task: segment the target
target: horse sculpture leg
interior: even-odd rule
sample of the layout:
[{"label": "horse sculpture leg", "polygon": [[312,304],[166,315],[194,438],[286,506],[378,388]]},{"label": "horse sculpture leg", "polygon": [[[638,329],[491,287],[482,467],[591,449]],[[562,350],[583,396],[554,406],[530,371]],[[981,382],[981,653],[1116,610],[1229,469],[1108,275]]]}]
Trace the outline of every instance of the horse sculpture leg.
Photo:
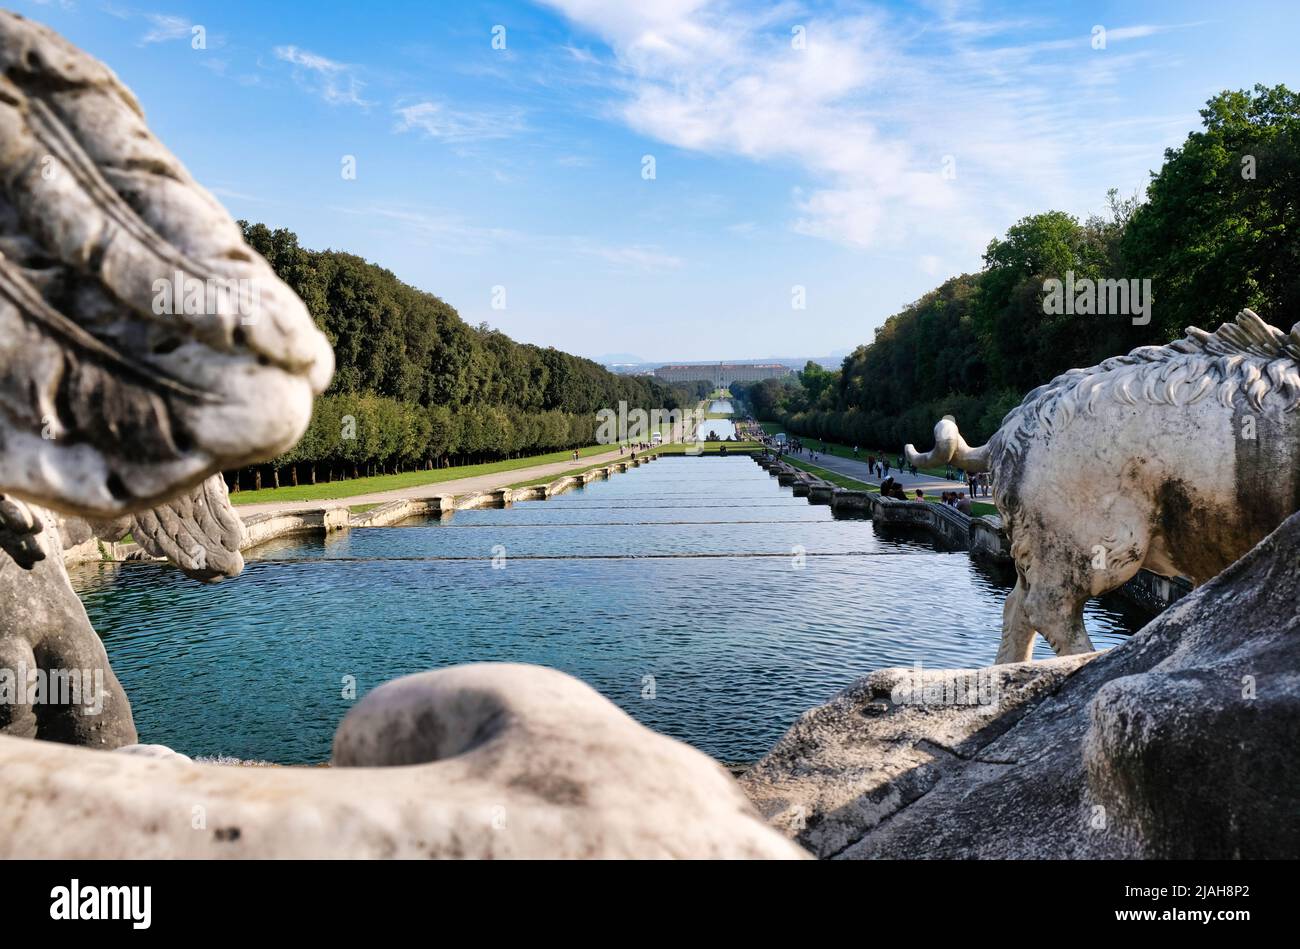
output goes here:
[{"label": "horse sculpture leg", "polygon": [[1017,565],[1017,583],[1004,606],[1003,633],[996,660],[998,664],[1030,661],[1035,633],[1042,634],[1058,656],[1094,651],[1082,620],[1083,607],[1091,593],[1090,565],[1088,561],[1062,555],[1067,548],[1031,551],[1021,548]]},{"label": "horse sculpture leg", "polygon": [[1055,595],[1036,597],[1031,594],[1026,600],[1026,609],[1036,630],[1046,639],[1058,656],[1079,654],[1096,651],[1087,633],[1082,616],[1086,596],[1070,598],[1058,591]]},{"label": "horse sculpture leg", "polygon": [[1004,605],[1002,637],[996,663],[1025,662],[1031,658],[1034,633],[1042,634],[1057,655],[1070,655],[1096,651],[1083,623],[1083,608],[1089,598],[1116,589],[1138,573],[1150,549],[1149,513],[1125,495],[1112,495],[1101,499],[1088,523],[1077,525],[1011,516],[1012,553],[1017,569],[1017,584]]},{"label": "horse sculpture leg", "polygon": [[1026,585],[1024,578],[1018,576],[1015,587],[1005,600],[1003,616],[1003,633],[999,649],[995,660],[996,664],[1012,663],[1028,661],[1031,657],[1035,630],[1029,622],[1025,609]]},{"label": "horse sculpture leg", "polygon": [[8,556],[0,553],[0,623],[0,734],[109,749],[138,742],[127,695],[110,667],[106,652],[69,580],[64,564],[62,542],[53,517],[45,513],[39,536],[42,556],[25,568]]},{"label": "horse sculpture leg", "polygon": [[1043,636],[1058,656],[1095,651],[1084,626],[1082,617],[1084,605],[1092,592],[1091,584],[1093,580],[1090,561],[1086,557],[1072,555],[1070,545],[1044,549],[1025,574],[1029,581],[1023,603],[1023,610],[1029,627]]}]

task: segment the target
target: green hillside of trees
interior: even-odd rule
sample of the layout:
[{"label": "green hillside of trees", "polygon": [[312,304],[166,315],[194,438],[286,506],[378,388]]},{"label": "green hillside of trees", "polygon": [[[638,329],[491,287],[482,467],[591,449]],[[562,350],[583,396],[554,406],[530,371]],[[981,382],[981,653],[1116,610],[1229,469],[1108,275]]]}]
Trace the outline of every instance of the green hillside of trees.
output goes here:
[{"label": "green hillside of trees", "polygon": [[303,249],[292,232],[240,221],[246,239],[302,299],[334,348],[338,368],[329,390],[316,400],[312,423],[299,445],[272,463],[226,474],[229,483],[247,488],[324,480],[512,458],[594,444],[598,410],[627,401],[629,408],[691,408],[709,392],[709,383],[668,385],[652,377],[615,375],[592,361],[549,348],[518,343],[486,325],[471,327],[442,299],[401,282],[393,273],[349,253]]},{"label": "green hillside of trees", "polygon": [[[1286,88],[1256,86],[1253,91],[1226,92],[1211,99],[1201,113],[1203,126],[1176,149],[1168,149],[1142,200],[1110,193],[1108,214],[1082,221],[1056,210],[1024,218],[988,245],[981,272],[953,277],[885,321],[870,344],[858,347],[835,373],[810,363],[797,379],[732,386],[755,415],[807,436],[895,451],[907,442],[928,446],[934,423],[945,414],[953,415],[970,444],[983,443],[1028,391],[1072,367],[1088,366],[1140,346],[1180,339],[1189,324],[1212,330],[1246,306],[1284,330],[1300,319],[1300,97]],[[1148,325],[1136,325],[1125,315],[1047,314],[1044,310],[1044,280],[1065,278],[1067,270],[1079,278],[1150,279],[1153,297]]]}]

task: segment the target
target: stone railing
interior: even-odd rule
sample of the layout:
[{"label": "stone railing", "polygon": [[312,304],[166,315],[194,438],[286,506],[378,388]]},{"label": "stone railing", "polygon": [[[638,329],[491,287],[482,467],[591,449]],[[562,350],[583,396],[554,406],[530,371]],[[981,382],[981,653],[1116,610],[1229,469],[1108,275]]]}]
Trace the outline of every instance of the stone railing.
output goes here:
[{"label": "stone railing", "polygon": [[451,495],[439,495],[421,499],[400,499],[381,504],[367,511],[359,513],[350,513],[349,522],[344,526],[357,527],[374,527],[395,524],[412,517],[426,516],[439,516],[455,509],[455,498]]},{"label": "stone railing", "polygon": [[248,539],[241,549],[247,549],[277,537],[296,532],[322,530],[326,532],[349,526],[351,522],[351,512],[344,506],[288,512],[272,512],[256,514],[244,519],[248,534]]},{"label": "stone railing", "polygon": [[[1000,518],[994,515],[970,516],[942,503],[884,498],[876,493],[837,487],[808,472],[771,457],[755,456],[756,462],[778,480],[778,484],[792,487],[795,496],[807,497],[811,504],[829,504],[835,514],[868,517],[881,524],[924,527],[945,546],[955,550],[966,550],[974,557],[1002,565],[1012,564],[1009,538]],[[1153,610],[1162,610],[1192,590],[1190,582],[1183,577],[1167,578],[1144,570],[1117,591],[1128,599]]]}]

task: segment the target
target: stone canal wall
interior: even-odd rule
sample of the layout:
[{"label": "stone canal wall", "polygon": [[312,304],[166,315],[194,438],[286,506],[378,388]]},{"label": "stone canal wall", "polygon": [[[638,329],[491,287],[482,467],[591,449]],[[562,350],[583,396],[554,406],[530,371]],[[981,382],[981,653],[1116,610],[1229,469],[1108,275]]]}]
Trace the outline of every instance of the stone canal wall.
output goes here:
[{"label": "stone canal wall", "polygon": [[330,507],[319,509],[292,512],[255,514],[244,520],[248,533],[248,542],[244,548],[255,546],[277,537],[296,532],[319,530],[327,532],[349,525],[350,511],[345,507]]},{"label": "stone canal wall", "polygon": [[[778,480],[778,484],[791,487],[796,497],[807,497],[811,504],[829,504],[834,513],[869,517],[878,523],[925,528],[944,547],[955,550],[966,550],[974,557],[1005,565],[1012,565],[1008,535],[999,517],[990,515],[971,517],[947,505],[924,501],[907,501],[885,498],[876,493],[837,487],[812,474],[774,458],[755,455],[755,461]],[[1163,610],[1191,591],[1192,585],[1184,577],[1168,578],[1144,570],[1117,591],[1127,599],[1155,611]]]},{"label": "stone canal wall", "polygon": [[[249,538],[241,549],[247,550],[283,536],[308,532],[330,532],[342,529],[388,526],[415,517],[450,516],[454,511],[490,507],[503,507],[516,501],[543,500],[656,460],[660,455],[650,454],[559,478],[548,483],[517,488],[505,488],[459,496],[448,494],[431,495],[424,498],[402,498],[383,503],[359,513],[342,503],[312,509],[254,514],[243,518]],[[138,559],[150,559],[136,543],[106,542],[92,538],[65,550],[65,564]]]}]

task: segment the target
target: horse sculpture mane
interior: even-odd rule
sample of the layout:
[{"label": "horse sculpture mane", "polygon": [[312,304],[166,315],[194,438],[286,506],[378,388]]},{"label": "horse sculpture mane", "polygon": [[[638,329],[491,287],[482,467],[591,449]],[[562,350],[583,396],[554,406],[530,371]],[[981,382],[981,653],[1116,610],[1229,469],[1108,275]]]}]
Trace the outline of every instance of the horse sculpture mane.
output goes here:
[{"label": "horse sculpture mane", "polygon": [[1268,324],[1247,308],[1230,323],[1225,323],[1212,333],[1190,326],[1184,339],[1162,346],[1145,346],[1085,369],[1071,369],[1029,393],[1020,405],[1007,415],[991,444],[993,453],[1003,449],[1017,455],[1040,431],[1048,435],[1065,427],[1078,412],[1094,413],[1099,400],[1107,397],[1129,406],[1144,403],[1187,407],[1212,394],[1227,408],[1240,396],[1256,411],[1263,411],[1263,401],[1271,396],[1283,399],[1283,410],[1292,412],[1300,402],[1300,324],[1289,335]]}]

